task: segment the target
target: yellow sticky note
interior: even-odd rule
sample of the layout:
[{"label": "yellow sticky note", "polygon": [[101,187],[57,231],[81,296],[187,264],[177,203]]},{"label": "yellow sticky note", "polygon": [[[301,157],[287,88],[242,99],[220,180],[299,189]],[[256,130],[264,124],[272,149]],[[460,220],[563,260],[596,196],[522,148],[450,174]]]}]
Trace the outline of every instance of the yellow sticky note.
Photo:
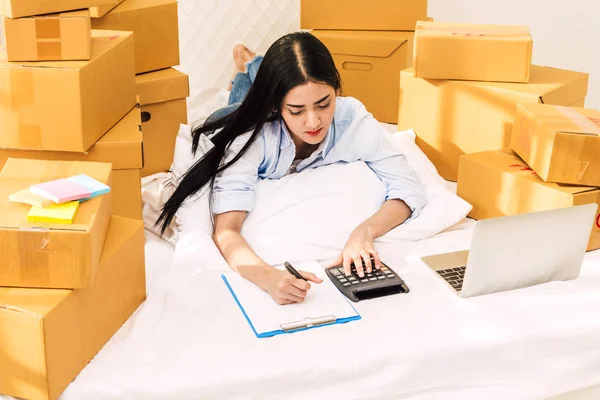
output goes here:
[{"label": "yellow sticky note", "polygon": [[28,214],[28,222],[39,222],[65,224],[72,224],[74,217],[79,205],[79,201],[73,201],[65,203],[52,205],[48,207],[43,208],[32,206]]}]

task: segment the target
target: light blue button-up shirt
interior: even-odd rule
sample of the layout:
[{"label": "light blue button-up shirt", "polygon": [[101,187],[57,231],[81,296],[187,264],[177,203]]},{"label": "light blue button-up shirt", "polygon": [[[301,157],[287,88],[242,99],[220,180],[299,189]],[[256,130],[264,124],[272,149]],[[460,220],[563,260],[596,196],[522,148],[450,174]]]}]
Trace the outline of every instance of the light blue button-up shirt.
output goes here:
[{"label": "light blue button-up shirt", "polygon": [[[412,210],[411,219],[415,218],[426,203],[424,188],[417,176],[407,162],[405,156],[395,149],[389,141],[389,134],[373,116],[368,112],[360,101],[351,97],[337,97],[336,106],[333,121],[324,139],[310,157],[303,160],[296,166],[296,171],[342,162],[364,161],[375,173],[385,185],[385,199],[402,199]],[[213,213],[218,214],[234,210],[251,211],[254,206],[254,190],[259,179],[278,179],[287,174],[294,160],[296,153],[295,145],[284,121],[280,119],[266,124],[254,143],[240,159],[216,177],[213,194]],[[224,161],[232,160],[252,134],[249,132],[235,139],[225,154]]]}]

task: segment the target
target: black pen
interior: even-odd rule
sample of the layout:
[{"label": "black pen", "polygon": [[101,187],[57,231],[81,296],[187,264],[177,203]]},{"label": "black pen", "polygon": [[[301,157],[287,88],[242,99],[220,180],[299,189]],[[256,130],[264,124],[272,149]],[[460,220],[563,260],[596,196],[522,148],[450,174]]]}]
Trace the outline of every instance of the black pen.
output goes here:
[{"label": "black pen", "polygon": [[295,276],[296,278],[301,279],[306,281],[306,280],[290,263],[286,261],[284,264],[284,265],[288,272]]}]

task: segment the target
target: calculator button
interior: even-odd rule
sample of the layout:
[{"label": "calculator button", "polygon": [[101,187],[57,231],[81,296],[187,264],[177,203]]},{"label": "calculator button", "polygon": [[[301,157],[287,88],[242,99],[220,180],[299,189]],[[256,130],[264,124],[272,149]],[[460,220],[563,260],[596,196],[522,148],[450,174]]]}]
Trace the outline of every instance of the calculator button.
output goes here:
[{"label": "calculator button", "polygon": [[383,271],[387,270],[387,267],[382,265],[380,269]]},{"label": "calculator button", "polygon": [[372,273],[368,273],[367,272],[366,277],[370,278],[374,275]]},{"label": "calculator button", "polygon": [[347,279],[352,282],[357,281],[356,277],[352,276],[351,276]]},{"label": "calculator button", "polygon": [[347,282],[342,284],[344,285],[342,286],[346,287],[352,285],[350,283]]},{"label": "calculator button", "polygon": [[360,283],[356,280],[354,281],[349,282],[353,285],[357,285]]},{"label": "calculator button", "polygon": [[375,281],[378,279],[376,277],[372,277],[368,279],[371,281]]},{"label": "calculator button", "polygon": [[339,278],[340,282],[344,283],[349,281],[347,279],[342,277],[343,278]]},{"label": "calculator button", "polygon": [[381,280],[385,280],[385,277],[383,276],[378,276],[377,279]]},{"label": "calculator button", "polygon": [[335,275],[341,275],[341,272],[337,269],[332,269],[332,273]]},{"label": "calculator button", "polygon": [[360,280],[362,283],[370,281],[367,279],[362,279]]}]

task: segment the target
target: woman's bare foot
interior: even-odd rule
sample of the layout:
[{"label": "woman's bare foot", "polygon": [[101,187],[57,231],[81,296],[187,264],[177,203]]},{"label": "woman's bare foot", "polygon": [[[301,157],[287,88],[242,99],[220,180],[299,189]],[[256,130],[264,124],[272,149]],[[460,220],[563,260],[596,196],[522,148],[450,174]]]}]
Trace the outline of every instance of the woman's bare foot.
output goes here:
[{"label": "woman's bare foot", "polygon": [[[242,72],[242,73],[246,72],[246,68],[245,64],[254,58],[256,54],[250,50],[242,44],[237,44],[233,50],[233,57],[235,66],[235,70],[231,80],[233,79],[238,72]],[[228,90],[232,90],[232,85],[230,80]]]}]

